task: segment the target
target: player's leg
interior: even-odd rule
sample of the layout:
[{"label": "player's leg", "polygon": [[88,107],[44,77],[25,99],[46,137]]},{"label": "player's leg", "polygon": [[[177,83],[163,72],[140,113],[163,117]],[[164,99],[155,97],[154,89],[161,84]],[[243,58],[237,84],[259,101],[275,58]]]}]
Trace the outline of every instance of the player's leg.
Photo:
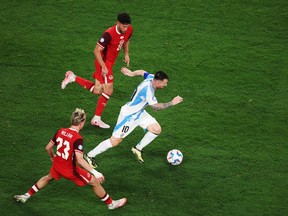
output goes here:
[{"label": "player's leg", "polygon": [[98,197],[107,205],[108,209],[115,209],[124,206],[126,202],[126,198],[124,198],[117,200],[112,200],[112,199],[109,194],[107,194],[105,190],[99,182],[93,175],[92,178],[90,182],[89,183],[93,188],[93,190],[97,197]]},{"label": "player's leg", "polygon": [[[116,145],[121,144],[119,143],[123,140],[122,139],[114,140],[113,136],[110,136],[112,137],[103,141],[99,144],[93,149],[86,154],[83,155],[83,157],[86,161],[88,163],[94,168],[98,167],[98,165],[96,163],[95,157],[100,154],[106,151],[110,148],[111,148]],[[113,140],[112,142],[110,141]]]},{"label": "player's leg", "polygon": [[103,87],[99,80],[95,79],[95,83],[93,89],[92,90],[94,94],[101,95],[103,91]]},{"label": "player's leg", "polygon": [[136,156],[139,161],[139,162],[144,163],[144,161],[142,157],[142,152],[143,148],[150,144],[154,139],[158,137],[158,136],[161,132],[161,127],[155,118],[154,118],[149,114],[145,111],[141,117],[139,125],[140,126],[144,129],[147,129],[148,131],[136,146],[131,149],[132,151]]},{"label": "player's leg", "polygon": [[77,76],[71,71],[67,71],[65,75],[65,77],[61,84],[61,88],[64,89],[65,89],[68,84],[74,82],[78,83],[78,84],[91,92],[93,92],[94,87],[94,83],[92,81],[84,79],[84,78]]},{"label": "player's leg", "polygon": [[91,185],[93,187],[93,191],[97,197],[98,197],[106,204],[109,209],[115,209],[125,205],[126,201],[126,198],[124,198],[117,200],[114,201],[106,192],[105,190],[100,183],[96,178],[96,177],[89,172],[84,169],[83,169],[78,166],[77,167],[77,174],[74,174],[74,176],[70,178],[75,184],[79,186],[83,186],[87,184]]},{"label": "player's leg", "polygon": [[101,93],[96,106],[94,116],[90,123],[93,125],[98,126],[102,128],[110,128],[110,126],[102,121],[101,118],[101,117],[106,105],[107,105],[109,99],[113,92],[113,83],[105,83],[107,84],[102,84],[103,90],[103,92]]},{"label": "player's leg", "polygon": [[144,147],[151,143],[161,132],[161,127],[158,122],[156,123],[154,123],[148,126],[147,129],[148,131],[137,145],[136,147],[141,151]]},{"label": "player's leg", "polygon": [[[110,126],[102,121],[101,117],[106,105],[107,105],[108,101],[113,93],[113,83],[114,81],[112,68],[113,64],[106,63],[107,69],[108,69],[108,73],[106,76],[102,76],[102,70],[99,64],[96,61],[96,72],[94,73],[94,77],[97,81],[95,81],[95,83],[94,92],[100,94],[95,110],[95,114],[91,121],[91,124],[103,128],[110,128]],[[98,80],[101,85],[102,88],[99,92],[100,87],[101,86],[97,85],[96,86]]]},{"label": "player's leg", "polygon": [[134,119],[131,114],[131,116],[125,116],[120,112],[120,113],[118,117],[116,125],[114,128],[112,136],[108,139],[105,140],[98,145],[84,156],[84,159],[92,166],[96,166],[95,159],[96,156],[106,151],[110,148],[114,147],[120,144],[124,138],[130,134],[138,125],[138,121],[135,121],[135,118],[137,118],[137,115],[134,115]]},{"label": "player's leg", "polygon": [[110,138],[103,141],[93,149],[89,152],[88,151],[87,156],[91,159],[102,153],[106,151],[110,148],[114,147],[120,144],[122,140],[122,138],[117,138],[113,136],[110,137]]},{"label": "player's leg", "polygon": [[17,200],[15,201],[21,201],[19,202],[25,203],[30,197],[36,193],[41,189],[45,187],[53,178],[50,173],[48,175],[44,176],[35,183],[25,194],[21,195],[16,195],[13,197]]},{"label": "player's leg", "polygon": [[100,154],[106,151],[110,148],[114,147],[118,145],[122,142],[123,139],[121,138],[117,138],[113,136],[110,137],[110,138],[103,141],[93,149],[89,152],[83,156],[86,161],[94,168],[98,167],[98,165],[96,163],[95,157]]}]

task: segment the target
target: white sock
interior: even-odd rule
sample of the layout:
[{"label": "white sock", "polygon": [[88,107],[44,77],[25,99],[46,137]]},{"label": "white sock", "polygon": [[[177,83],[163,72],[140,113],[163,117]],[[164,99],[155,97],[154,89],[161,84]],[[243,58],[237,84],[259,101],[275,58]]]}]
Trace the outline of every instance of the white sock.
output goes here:
[{"label": "white sock", "polygon": [[74,76],[71,76],[71,81],[74,82],[75,82],[76,78],[76,77],[75,73]]},{"label": "white sock", "polygon": [[93,119],[91,119],[95,122],[99,122],[97,121],[101,120],[101,116],[94,115]]},{"label": "white sock", "polygon": [[101,121],[101,116],[98,116],[94,115],[94,118],[93,116],[92,121],[97,122]]},{"label": "white sock", "polygon": [[88,157],[94,157],[102,153],[103,152],[104,152],[110,148],[113,147],[110,141],[110,139],[108,139],[102,142],[89,152],[88,151],[88,155],[87,153]]},{"label": "white sock", "polygon": [[136,145],[136,148],[141,151],[144,147],[151,143],[158,135],[159,134],[155,134],[149,131],[144,135],[144,136],[140,142]]}]

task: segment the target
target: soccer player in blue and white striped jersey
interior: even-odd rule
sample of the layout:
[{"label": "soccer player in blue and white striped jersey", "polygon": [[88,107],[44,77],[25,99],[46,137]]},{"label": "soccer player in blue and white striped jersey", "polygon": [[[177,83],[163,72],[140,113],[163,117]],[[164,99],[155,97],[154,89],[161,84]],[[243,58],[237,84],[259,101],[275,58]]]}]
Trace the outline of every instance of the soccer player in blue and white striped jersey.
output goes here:
[{"label": "soccer player in blue and white striped jersey", "polygon": [[145,81],[142,81],[134,91],[129,102],[122,106],[120,113],[118,117],[117,123],[110,138],[102,142],[87,154],[85,158],[91,165],[95,165],[94,157],[112,147],[119,145],[123,139],[128,135],[138,126],[139,126],[148,131],[147,132],[137,145],[131,149],[141,163],[145,163],[142,157],[142,149],[152,142],[161,132],[161,127],[154,117],[153,117],[144,109],[149,105],[152,109],[157,111],[165,109],[169,107],[177,104],[183,101],[183,97],[177,96],[171,101],[166,103],[158,103],[158,102],[155,96],[155,89],[162,89],[167,86],[169,80],[168,76],[165,72],[161,71],[156,72],[154,75],[147,72],[143,70],[137,70],[133,72],[128,69],[124,67],[120,71],[125,75],[130,77],[139,76],[143,76]]}]

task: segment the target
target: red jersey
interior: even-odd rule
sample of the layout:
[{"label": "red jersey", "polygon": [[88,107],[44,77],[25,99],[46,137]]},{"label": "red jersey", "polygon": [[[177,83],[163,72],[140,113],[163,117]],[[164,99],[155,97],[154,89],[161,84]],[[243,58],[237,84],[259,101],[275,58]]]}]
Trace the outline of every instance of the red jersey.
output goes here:
[{"label": "red jersey", "polygon": [[75,171],[76,163],[76,161],[75,152],[79,151],[77,152],[83,153],[83,139],[81,135],[79,134],[77,130],[70,128],[63,128],[59,129],[51,140],[57,147],[56,155],[53,160],[53,166],[58,170],[64,173],[70,173]]},{"label": "red jersey", "polygon": [[105,62],[109,61],[112,65],[114,64],[119,53],[124,43],[128,41],[132,35],[133,29],[131,25],[129,25],[127,31],[123,34],[122,34],[118,31],[116,27],[118,25],[114,25],[105,31],[102,36],[99,40],[97,44],[103,48],[105,49],[101,52],[102,56],[102,57]]}]

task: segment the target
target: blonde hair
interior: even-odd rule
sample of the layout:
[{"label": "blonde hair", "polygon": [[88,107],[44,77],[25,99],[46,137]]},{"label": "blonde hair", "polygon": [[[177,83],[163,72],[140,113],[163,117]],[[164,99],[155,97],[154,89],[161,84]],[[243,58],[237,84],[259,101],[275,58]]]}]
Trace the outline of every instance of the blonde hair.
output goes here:
[{"label": "blonde hair", "polygon": [[79,108],[76,108],[74,112],[72,114],[71,119],[71,123],[72,125],[77,126],[82,122],[86,120],[86,115],[84,110]]}]

